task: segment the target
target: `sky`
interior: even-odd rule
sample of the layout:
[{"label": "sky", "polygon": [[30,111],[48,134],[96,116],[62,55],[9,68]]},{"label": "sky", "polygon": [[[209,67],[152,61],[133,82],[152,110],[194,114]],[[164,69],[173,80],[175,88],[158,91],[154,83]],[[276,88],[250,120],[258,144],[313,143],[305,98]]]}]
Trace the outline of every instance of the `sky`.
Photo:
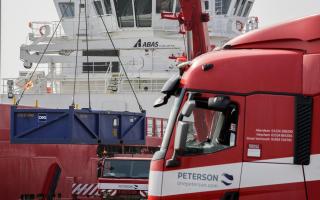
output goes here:
[{"label": "sky", "polygon": [[[2,49],[1,53],[2,57],[1,62],[1,78],[7,78],[18,77],[18,70],[24,70],[23,65],[19,58],[19,48],[21,44],[26,43],[28,34],[30,31],[27,24],[32,21],[57,21],[58,17],[52,0],[22,0],[18,1],[6,0],[0,0],[2,3],[1,13],[2,17]],[[274,24],[297,18],[314,14],[320,14],[320,0],[255,0],[251,13],[252,16],[259,16],[260,27],[265,27]]]}]

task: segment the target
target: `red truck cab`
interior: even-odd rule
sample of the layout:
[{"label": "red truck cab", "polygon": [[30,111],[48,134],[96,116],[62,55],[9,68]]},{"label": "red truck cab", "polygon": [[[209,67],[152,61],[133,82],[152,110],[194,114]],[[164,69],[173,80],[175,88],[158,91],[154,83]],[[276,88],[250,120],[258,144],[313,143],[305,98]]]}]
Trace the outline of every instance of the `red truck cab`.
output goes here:
[{"label": "red truck cab", "polygon": [[147,155],[142,154],[138,155],[126,154],[119,154],[109,158],[107,157],[103,159],[102,171],[101,175],[98,179],[98,189],[104,199],[147,199],[148,182],[150,166],[151,159],[151,155]]},{"label": "red truck cab", "polygon": [[297,20],[246,34],[227,43],[222,50],[209,52],[194,59],[182,70],[181,76],[169,80],[162,91],[166,94],[165,101],[172,95],[176,98],[172,109],[160,151],[155,154],[151,163],[149,183],[149,200],[186,199],[260,200],[281,199],[314,200],[319,199],[320,175],[320,23],[320,15]]}]

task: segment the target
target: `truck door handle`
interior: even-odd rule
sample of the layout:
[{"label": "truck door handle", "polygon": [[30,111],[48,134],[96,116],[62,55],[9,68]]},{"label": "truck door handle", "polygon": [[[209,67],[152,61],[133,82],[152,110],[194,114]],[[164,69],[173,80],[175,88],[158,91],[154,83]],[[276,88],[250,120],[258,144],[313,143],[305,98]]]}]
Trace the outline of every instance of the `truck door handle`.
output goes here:
[{"label": "truck door handle", "polygon": [[225,192],[224,195],[219,199],[222,200],[239,200],[239,192],[237,191],[234,191],[230,192]]}]

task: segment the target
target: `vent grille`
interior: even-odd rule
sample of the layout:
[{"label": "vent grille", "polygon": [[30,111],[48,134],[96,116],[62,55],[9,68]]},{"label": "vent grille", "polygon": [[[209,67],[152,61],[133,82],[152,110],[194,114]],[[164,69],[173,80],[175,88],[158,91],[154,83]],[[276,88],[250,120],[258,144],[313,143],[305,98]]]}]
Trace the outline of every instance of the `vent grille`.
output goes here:
[{"label": "vent grille", "polygon": [[304,165],[308,165],[310,162],[310,150],[311,142],[312,120],[312,109],[313,105],[311,97],[299,96],[297,97],[296,98],[296,110],[295,117],[296,115],[295,122],[295,138],[294,159],[294,164]]}]

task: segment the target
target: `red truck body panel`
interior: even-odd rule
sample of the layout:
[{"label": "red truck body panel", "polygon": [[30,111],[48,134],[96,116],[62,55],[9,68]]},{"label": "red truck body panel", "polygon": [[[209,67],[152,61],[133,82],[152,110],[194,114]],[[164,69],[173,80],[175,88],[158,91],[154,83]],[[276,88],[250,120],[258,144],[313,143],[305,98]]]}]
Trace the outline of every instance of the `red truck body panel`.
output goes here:
[{"label": "red truck body panel", "polygon": [[[320,14],[272,27],[251,32],[232,40],[225,45],[223,50],[209,52],[194,59],[190,65],[184,68],[180,83],[181,92],[177,98],[178,103],[168,124],[173,124],[169,134],[164,136],[168,141],[159,153],[155,155],[151,164],[149,187],[149,199],[153,200],[180,199],[216,199],[249,200],[262,199],[275,200],[280,199],[315,200],[320,198],[320,175],[319,171],[320,163],[320,66]],[[219,137],[215,138],[215,134],[229,134],[234,132],[236,126],[236,136],[234,144],[219,144]],[[206,140],[199,139],[209,118],[216,123],[212,125]],[[236,125],[227,118],[233,108],[237,114]],[[213,111],[223,113],[225,118],[214,118],[207,114]],[[189,129],[190,125],[188,109],[193,113],[193,128]],[[230,128],[216,131],[219,126],[219,121],[223,122],[222,126],[230,124]],[[197,109],[205,108],[203,115],[197,114]],[[223,104],[222,99],[232,104]]]},{"label": "red truck body panel", "polygon": [[[300,52],[296,52],[281,50],[222,50],[224,51],[211,52],[198,57],[193,62],[192,66],[183,75],[182,80],[185,88],[235,93],[240,93],[244,94],[261,92],[286,93],[302,93],[302,78],[303,54]],[[213,70],[203,71],[201,66],[207,64],[214,64]]]},{"label": "red truck body panel", "polygon": [[300,50],[309,53],[319,53],[320,51],[319,42],[320,44],[320,27],[318,26],[320,19],[320,15],[316,15],[308,17],[302,18],[290,22],[282,23],[278,25],[253,31],[233,39],[226,44],[225,47],[236,49],[242,49],[246,48],[253,49],[281,49]]}]

